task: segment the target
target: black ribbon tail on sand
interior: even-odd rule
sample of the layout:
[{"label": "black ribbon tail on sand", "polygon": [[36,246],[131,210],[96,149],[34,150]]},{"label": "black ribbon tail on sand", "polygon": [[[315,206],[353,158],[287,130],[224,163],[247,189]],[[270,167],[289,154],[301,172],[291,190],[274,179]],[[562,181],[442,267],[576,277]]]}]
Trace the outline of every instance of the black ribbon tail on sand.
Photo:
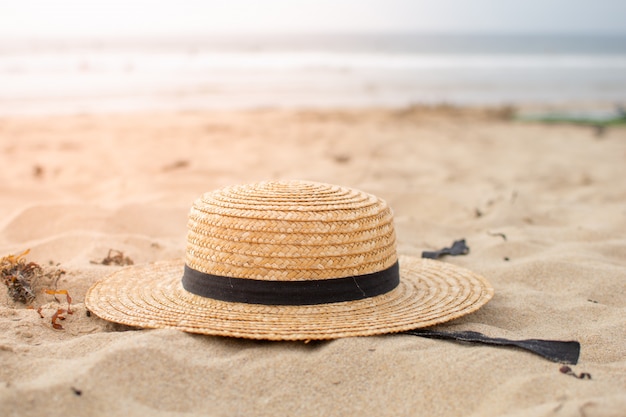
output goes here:
[{"label": "black ribbon tail on sand", "polygon": [[518,340],[511,340],[503,338],[496,338],[488,337],[480,333],[472,331],[450,332],[436,331],[424,329],[417,329],[404,332],[406,334],[417,336],[440,339],[445,339],[466,342],[470,342],[501,346],[514,346],[529,351],[554,362],[573,365],[577,364],[580,353],[580,344],[576,341],[560,341],[536,339]]},{"label": "black ribbon tail on sand", "polygon": [[465,239],[461,239],[453,242],[452,246],[448,248],[444,248],[436,251],[422,251],[422,258],[436,259],[445,255],[457,256],[460,255],[465,255],[469,252],[469,248],[466,244]]}]

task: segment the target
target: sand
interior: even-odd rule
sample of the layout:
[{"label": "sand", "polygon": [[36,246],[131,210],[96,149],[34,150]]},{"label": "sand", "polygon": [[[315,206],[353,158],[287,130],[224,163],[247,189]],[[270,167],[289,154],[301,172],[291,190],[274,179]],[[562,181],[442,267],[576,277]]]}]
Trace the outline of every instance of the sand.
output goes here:
[{"label": "sand", "polygon": [[[27,260],[67,271],[55,286],[72,294],[74,314],[61,323],[64,330],[52,329],[51,315],[67,305],[65,297],[43,293],[51,281],[39,281],[33,310],[13,301],[0,290],[0,415],[9,416],[125,415],[130,416],[340,415],[379,416],[624,416],[626,405],[626,127],[610,128],[600,137],[591,128],[567,125],[548,126],[510,121],[499,110],[414,107],[400,110],[271,110],[0,118],[0,256],[30,250]],[[471,249],[468,255],[441,259],[474,270],[488,278],[497,291],[493,300],[478,312],[436,328],[440,330],[473,330],[500,337],[578,340],[582,347],[579,365],[572,366],[574,373],[589,373],[593,379],[578,379],[560,372],[561,365],[522,350],[474,345],[402,335],[389,335],[307,343],[276,343],[194,335],[172,330],[136,330],[88,316],[82,300],[90,284],[121,267],[97,264],[114,248],[138,264],[184,256],[187,211],[192,201],[203,192],[234,183],[293,178],[329,182],[358,188],[386,199],[394,209],[399,253],[416,256],[464,237]]]}]

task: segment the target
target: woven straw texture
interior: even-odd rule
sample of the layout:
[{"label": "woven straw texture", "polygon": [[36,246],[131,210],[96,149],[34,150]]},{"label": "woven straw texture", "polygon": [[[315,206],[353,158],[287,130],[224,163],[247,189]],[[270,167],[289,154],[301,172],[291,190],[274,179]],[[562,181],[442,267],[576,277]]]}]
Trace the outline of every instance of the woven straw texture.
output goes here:
[{"label": "woven straw texture", "polygon": [[188,226],[187,265],[201,272],[221,276],[265,280],[303,280],[347,277],[367,274],[388,268],[396,262],[395,239],[391,211],[385,201],[371,195],[351,189],[325,184],[297,181],[284,182],[269,182],[231,187],[205,194],[195,202],[190,212]]},{"label": "woven straw texture", "polygon": [[382,199],[355,190],[326,184],[293,181],[262,183],[232,187],[205,194],[194,203],[189,215],[187,252],[185,262],[190,267],[209,274],[261,280],[285,280],[330,279],[371,273],[386,269],[399,259],[401,280],[399,287],[385,294],[356,301],[300,306],[251,304],[220,301],[191,294],[182,288],[183,261],[172,261],[124,268],[92,286],[85,297],[87,309],[104,319],[133,326],[153,328],[174,328],[193,333],[271,340],[308,340],[371,335],[396,332],[439,324],[473,312],[490,300],[494,291],[484,278],[463,268],[436,261],[396,256],[392,212]]}]

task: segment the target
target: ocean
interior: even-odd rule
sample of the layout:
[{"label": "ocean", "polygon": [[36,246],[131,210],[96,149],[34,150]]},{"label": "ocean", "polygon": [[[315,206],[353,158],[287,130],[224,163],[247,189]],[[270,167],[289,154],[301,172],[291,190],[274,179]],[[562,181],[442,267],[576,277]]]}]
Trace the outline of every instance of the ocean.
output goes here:
[{"label": "ocean", "polygon": [[317,107],[401,107],[418,104],[489,105],[557,104],[588,103],[617,104],[626,102],[626,35],[502,35],[414,34],[241,35],[168,38],[86,39],[0,39],[0,115],[21,114],[116,112],[148,110],[176,110]]}]

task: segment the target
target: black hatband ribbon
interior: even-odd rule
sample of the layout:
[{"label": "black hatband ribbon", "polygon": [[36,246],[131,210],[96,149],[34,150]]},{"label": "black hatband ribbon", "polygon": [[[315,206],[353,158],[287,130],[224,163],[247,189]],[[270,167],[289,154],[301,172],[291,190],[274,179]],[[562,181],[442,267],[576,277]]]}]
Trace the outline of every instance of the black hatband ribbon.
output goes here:
[{"label": "black hatband ribbon", "polygon": [[578,361],[581,347],[579,342],[575,341],[562,341],[538,339],[512,340],[504,338],[499,338],[489,337],[478,332],[470,331],[440,331],[425,329],[417,329],[404,332],[407,334],[430,338],[455,340],[462,342],[471,342],[502,346],[511,346],[523,349],[541,356],[551,361],[555,362],[575,365]]},{"label": "black hatband ribbon", "polygon": [[276,281],[235,278],[208,274],[200,272],[185,265],[182,283],[184,289],[192,293],[203,297],[232,302],[269,305],[306,305],[323,304],[359,300],[385,294],[398,286],[400,281],[398,262],[384,270],[369,274],[331,279],[288,281]]}]

